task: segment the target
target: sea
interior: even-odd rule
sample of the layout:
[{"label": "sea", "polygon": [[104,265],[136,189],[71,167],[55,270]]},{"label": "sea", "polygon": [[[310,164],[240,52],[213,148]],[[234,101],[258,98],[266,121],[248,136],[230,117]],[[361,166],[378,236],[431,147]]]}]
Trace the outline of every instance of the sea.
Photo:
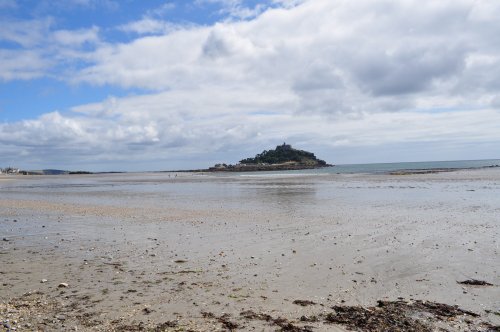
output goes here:
[{"label": "sea", "polygon": [[[152,213],[160,208],[169,211],[207,211],[212,212],[228,210],[237,212],[245,211],[251,214],[264,211],[268,215],[290,218],[334,215],[339,204],[347,204],[351,207],[392,205],[404,207],[442,202],[459,209],[463,208],[460,204],[497,207],[500,188],[498,170],[489,172],[492,176],[470,181],[466,177],[451,181],[439,181],[440,177],[430,177],[438,180],[433,182],[420,181],[421,177],[359,176],[355,174],[383,174],[396,170],[449,169],[470,169],[500,165],[500,159],[489,160],[422,162],[341,165],[319,169],[293,171],[222,173],[165,172],[111,173],[73,175],[15,176],[0,178],[0,234],[12,228],[11,223],[2,223],[11,206],[27,204],[35,212],[41,207],[39,201],[54,204],[56,209],[76,209],[73,214],[80,215],[82,209],[92,211],[106,207],[112,207],[109,218],[133,208],[152,210],[148,218],[162,218]],[[44,218],[42,211],[38,217]]]},{"label": "sea", "polygon": [[[467,160],[445,161],[404,162],[388,163],[349,164],[341,164],[326,168],[316,169],[269,172],[258,172],[259,175],[296,174],[304,175],[307,174],[354,174],[358,173],[373,174],[380,174],[398,171],[444,169],[468,169],[492,167],[500,167],[500,159],[487,159],[485,160]],[[249,173],[241,173],[241,175],[245,176],[249,175]]]}]

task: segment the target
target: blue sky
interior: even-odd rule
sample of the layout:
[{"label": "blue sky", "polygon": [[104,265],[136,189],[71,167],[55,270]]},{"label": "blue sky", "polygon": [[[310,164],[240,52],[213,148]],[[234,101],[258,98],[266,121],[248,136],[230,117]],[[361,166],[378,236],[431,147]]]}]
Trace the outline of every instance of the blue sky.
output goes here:
[{"label": "blue sky", "polygon": [[363,0],[353,2],[325,0],[283,0],[249,1],[240,0],[148,1],[76,0],[28,1],[0,0],[0,165],[9,164],[28,169],[51,168],[102,170],[147,170],[207,167],[216,162],[235,162],[286,141],[299,148],[310,150],[331,163],[349,163],[498,158],[500,107],[500,46],[494,42],[500,32],[500,3],[484,0],[405,1]]},{"label": "blue sky", "polygon": [[[25,22],[42,21],[49,25],[51,30],[75,30],[99,27],[100,37],[107,42],[116,43],[124,43],[132,41],[137,37],[137,33],[120,29],[126,24],[146,17],[175,24],[209,26],[219,21],[231,19],[231,7],[256,9],[256,7],[271,8],[277,5],[271,1],[238,1],[228,7],[225,1],[173,1],[155,0],[141,1],[137,0],[113,1],[84,0],[0,1],[0,17],[6,26],[11,22]],[[90,84],[66,84],[58,74],[57,70],[66,70],[63,66],[49,75],[28,81],[22,80],[2,82],[0,92],[0,121],[14,121],[29,117],[35,117],[44,113],[56,110],[63,112],[76,105],[100,101],[111,95],[116,96],[123,96],[140,93],[140,89],[125,89],[115,86],[94,86]],[[9,39],[1,39],[0,48],[16,50],[24,46]]]}]

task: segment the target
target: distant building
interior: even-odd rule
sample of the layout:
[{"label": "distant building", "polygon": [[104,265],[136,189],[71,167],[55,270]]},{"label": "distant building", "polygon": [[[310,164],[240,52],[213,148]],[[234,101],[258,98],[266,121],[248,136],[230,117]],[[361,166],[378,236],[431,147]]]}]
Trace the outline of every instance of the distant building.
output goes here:
[{"label": "distant building", "polygon": [[4,169],[0,169],[0,174],[4,174],[2,173],[9,174],[18,174],[20,173],[20,169],[16,168],[8,167]]}]

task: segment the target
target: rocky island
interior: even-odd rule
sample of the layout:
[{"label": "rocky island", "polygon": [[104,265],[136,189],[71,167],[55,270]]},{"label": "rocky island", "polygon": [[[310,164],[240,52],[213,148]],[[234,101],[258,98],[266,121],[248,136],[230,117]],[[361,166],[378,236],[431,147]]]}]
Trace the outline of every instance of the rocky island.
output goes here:
[{"label": "rocky island", "polygon": [[307,151],[295,149],[289,144],[283,143],[282,145],[278,145],[274,150],[266,150],[252,158],[248,158],[241,160],[237,165],[218,164],[208,169],[208,171],[215,172],[237,172],[260,171],[290,170],[313,169],[333,166],[318,158],[312,153]]}]

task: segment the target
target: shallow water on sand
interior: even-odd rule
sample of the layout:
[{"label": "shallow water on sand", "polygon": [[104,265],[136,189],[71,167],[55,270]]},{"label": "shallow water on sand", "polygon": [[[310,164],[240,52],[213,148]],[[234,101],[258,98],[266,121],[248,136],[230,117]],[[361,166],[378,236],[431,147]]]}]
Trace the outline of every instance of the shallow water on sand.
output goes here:
[{"label": "shallow water on sand", "polygon": [[[481,313],[498,311],[500,278],[498,269],[500,213],[500,169],[489,169],[418,175],[349,174],[239,174],[143,173],[58,176],[20,176],[0,181],[0,234],[8,240],[0,243],[0,259],[3,285],[0,289],[0,300],[21,296],[28,290],[40,290],[50,298],[58,296],[58,282],[70,282],[75,307],[91,315],[97,315],[110,321],[123,316],[136,320],[144,319],[142,310],[146,304],[154,311],[147,318],[155,321],[178,314],[189,320],[199,319],[201,311],[238,313],[249,308],[296,317],[298,308],[290,300],[305,299],[323,304],[327,308],[338,303],[372,305],[381,299],[422,299],[457,305]],[[490,287],[463,287],[456,282],[468,278],[485,280],[495,285]],[[491,322],[499,319],[493,314],[487,314]]]}]

